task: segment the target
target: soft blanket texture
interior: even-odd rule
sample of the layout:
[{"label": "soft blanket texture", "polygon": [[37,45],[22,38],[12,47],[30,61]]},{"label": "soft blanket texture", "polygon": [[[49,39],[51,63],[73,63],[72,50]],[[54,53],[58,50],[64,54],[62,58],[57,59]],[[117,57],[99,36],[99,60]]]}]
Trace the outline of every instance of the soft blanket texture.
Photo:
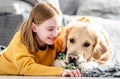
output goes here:
[{"label": "soft blanket texture", "polygon": [[115,62],[110,65],[111,64],[107,65],[103,66],[104,67],[99,67],[87,70],[82,73],[84,75],[82,76],[89,77],[120,77],[120,62],[116,61]]}]

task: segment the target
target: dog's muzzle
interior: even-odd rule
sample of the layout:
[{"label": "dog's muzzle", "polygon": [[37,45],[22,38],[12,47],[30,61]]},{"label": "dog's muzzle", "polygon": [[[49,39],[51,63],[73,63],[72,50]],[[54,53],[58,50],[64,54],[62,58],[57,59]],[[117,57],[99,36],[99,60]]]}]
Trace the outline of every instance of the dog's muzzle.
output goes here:
[{"label": "dog's muzzle", "polygon": [[68,55],[69,63],[75,63],[76,65],[76,61],[80,58],[74,53],[71,53]]}]

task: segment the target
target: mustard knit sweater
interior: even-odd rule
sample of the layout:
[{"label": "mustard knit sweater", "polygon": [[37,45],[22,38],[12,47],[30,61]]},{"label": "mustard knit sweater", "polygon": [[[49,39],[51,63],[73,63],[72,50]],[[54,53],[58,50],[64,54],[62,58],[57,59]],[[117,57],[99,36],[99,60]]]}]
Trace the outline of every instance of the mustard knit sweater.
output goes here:
[{"label": "mustard knit sweater", "polygon": [[[63,69],[64,68],[53,67],[51,66],[54,60],[55,60],[56,54],[56,50],[59,49],[60,49],[59,44],[55,44],[54,43],[55,47],[54,49],[49,48],[48,46],[46,50],[43,50],[45,51],[40,50],[34,55],[30,53],[27,49],[25,45],[20,42],[20,32],[17,32],[11,41],[6,50],[4,50],[0,56],[0,74],[7,75],[21,75],[38,76],[60,76],[60,74]],[[34,61],[36,60],[37,62]]]}]

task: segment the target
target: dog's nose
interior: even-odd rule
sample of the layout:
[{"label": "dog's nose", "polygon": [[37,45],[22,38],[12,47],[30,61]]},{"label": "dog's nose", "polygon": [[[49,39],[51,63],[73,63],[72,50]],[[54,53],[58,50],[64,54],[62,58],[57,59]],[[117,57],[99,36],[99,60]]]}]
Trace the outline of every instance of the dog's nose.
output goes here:
[{"label": "dog's nose", "polygon": [[79,57],[75,54],[74,53],[70,53],[68,56],[69,60],[69,63],[76,63],[76,61],[77,61]]}]

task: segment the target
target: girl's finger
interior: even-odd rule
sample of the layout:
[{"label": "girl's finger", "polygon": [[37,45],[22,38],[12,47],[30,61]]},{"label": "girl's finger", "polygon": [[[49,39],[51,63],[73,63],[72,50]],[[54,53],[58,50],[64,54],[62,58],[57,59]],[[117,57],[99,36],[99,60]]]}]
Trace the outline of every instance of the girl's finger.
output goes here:
[{"label": "girl's finger", "polygon": [[78,77],[81,77],[82,75],[79,70],[78,68],[76,71],[76,72],[78,75]]}]

